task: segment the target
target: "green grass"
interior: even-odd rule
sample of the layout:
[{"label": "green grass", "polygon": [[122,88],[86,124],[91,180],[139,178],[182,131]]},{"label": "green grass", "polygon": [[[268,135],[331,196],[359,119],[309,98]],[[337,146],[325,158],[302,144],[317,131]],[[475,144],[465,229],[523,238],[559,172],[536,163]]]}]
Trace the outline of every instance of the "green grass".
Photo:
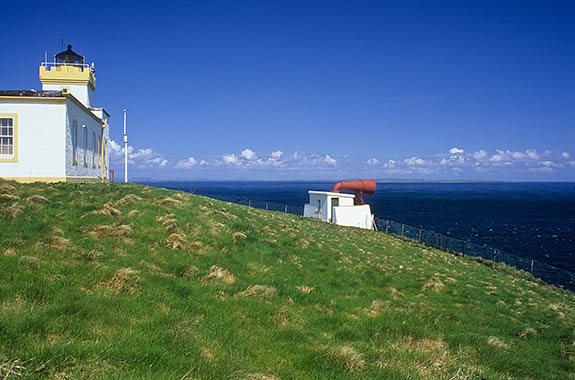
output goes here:
[{"label": "green grass", "polygon": [[268,379],[575,379],[575,299],[573,293],[541,284],[514,269],[500,265],[493,267],[381,233],[342,227],[290,215],[259,210],[183,193],[136,185],[104,184],[15,184],[0,181],[0,379]]}]

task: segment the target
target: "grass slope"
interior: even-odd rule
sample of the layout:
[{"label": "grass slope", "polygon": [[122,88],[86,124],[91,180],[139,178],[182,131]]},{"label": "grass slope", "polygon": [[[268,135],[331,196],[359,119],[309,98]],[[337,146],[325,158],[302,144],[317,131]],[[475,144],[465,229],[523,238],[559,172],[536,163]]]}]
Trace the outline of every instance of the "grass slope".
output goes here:
[{"label": "grass slope", "polygon": [[245,379],[249,380],[306,379],[562,379],[575,378],[574,294],[537,283],[505,266],[496,268],[377,232],[336,226],[296,216],[258,210],[183,193],[136,185],[17,184],[2,182],[0,190],[0,379]]}]

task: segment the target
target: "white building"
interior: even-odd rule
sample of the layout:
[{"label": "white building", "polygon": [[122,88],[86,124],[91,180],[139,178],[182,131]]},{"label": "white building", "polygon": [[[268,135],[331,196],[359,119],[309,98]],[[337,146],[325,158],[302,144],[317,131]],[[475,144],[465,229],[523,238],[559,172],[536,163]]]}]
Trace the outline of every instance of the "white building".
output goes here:
[{"label": "white building", "polygon": [[73,52],[69,44],[68,49],[56,55],[53,63],[42,62],[38,71],[43,90],[7,91],[0,91],[0,178],[14,180],[21,182],[96,182],[108,180],[109,162],[109,116],[104,108],[93,108],[93,97],[96,86],[95,67],[86,65],[83,57]]},{"label": "white building", "polygon": [[369,204],[365,204],[355,205],[355,195],[336,192],[308,191],[310,198],[310,202],[304,206],[304,217],[308,217],[317,218],[323,221],[344,226],[349,226],[369,229],[373,229],[373,218]]}]

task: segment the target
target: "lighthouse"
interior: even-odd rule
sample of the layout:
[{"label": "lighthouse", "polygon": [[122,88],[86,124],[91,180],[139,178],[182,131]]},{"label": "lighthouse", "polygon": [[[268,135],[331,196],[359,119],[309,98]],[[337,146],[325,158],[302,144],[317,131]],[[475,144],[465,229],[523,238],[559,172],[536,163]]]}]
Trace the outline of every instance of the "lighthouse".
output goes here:
[{"label": "lighthouse", "polygon": [[39,78],[42,85],[41,90],[0,90],[0,178],[26,182],[104,182],[108,181],[109,161],[109,115],[105,110],[94,106],[94,95],[96,88],[95,64],[87,64],[84,56],[76,53],[69,44],[67,49],[55,55],[53,61],[39,63]]}]

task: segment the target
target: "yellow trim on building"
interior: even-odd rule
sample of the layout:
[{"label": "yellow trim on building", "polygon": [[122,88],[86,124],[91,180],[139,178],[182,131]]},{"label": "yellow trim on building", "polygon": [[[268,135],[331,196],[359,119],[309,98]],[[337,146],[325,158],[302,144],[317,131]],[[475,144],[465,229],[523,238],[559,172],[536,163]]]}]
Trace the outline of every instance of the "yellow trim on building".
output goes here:
[{"label": "yellow trim on building", "polygon": [[9,102],[38,102],[61,103],[65,103],[66,98],[62,97],[39,97],[17,96],[0,96],[0,101]]},{"label": "yellow trim on building", "polygon": [[65,99],[69,99],[70,100],[76,105],[83,110],[88,113],[91,117],[102,125],[104,124],[104,121],[101,119],[96,115],[88,108],[72,95],[73,94],[64,93]]},{"label": "yellow trim on building", "polygon": [[38,97],[16,96],[0,96],[0,102],[38,102],[61,103],[65,103],[68,98],[75,104],[90,115],[96,121],[103,125],[105,122],[96,115],[88,108],[77,99],[70,93],[63,93],[64,97]]},{"label": "yellow trim on building", "polygon": [[78,183],[93,183],[102,182],[101,177],[92,177],[70,176],[66,177],[62,176],[60,177],[0,177],[1,180],[14,181],[20,183],[32,183],[36,182],[49,183],[59,182]]},{"label": "yellow trim on building", "polygon": [[64,182],[66,181],[66,177],[0,177],[0,179],[4,180],[15,181],[21,183],[25,183],[42,182],[46,183],[57,182]]},{"label": "yellow trim on building", "polygon": [[58,65],[54,66],[40,66],[39,71],[40,80],[44,84],[69,84],[90,85],[94,90],[96,87],[96,78],[93,72],[90,68],[80,66],[68,65]]},{"label": "yellow trim on building", "polygon": [[13,118],[13,158],[0,158],[0,163],[18,163],[18,113],[0,113],[0,117]]},{"label": "yellow trim on building", "polygon": [[100,177],[93,177],[73,176],[69,176],[67,177],[66,178],[66,182],[71,183],[95,183],[102,182]]}]

